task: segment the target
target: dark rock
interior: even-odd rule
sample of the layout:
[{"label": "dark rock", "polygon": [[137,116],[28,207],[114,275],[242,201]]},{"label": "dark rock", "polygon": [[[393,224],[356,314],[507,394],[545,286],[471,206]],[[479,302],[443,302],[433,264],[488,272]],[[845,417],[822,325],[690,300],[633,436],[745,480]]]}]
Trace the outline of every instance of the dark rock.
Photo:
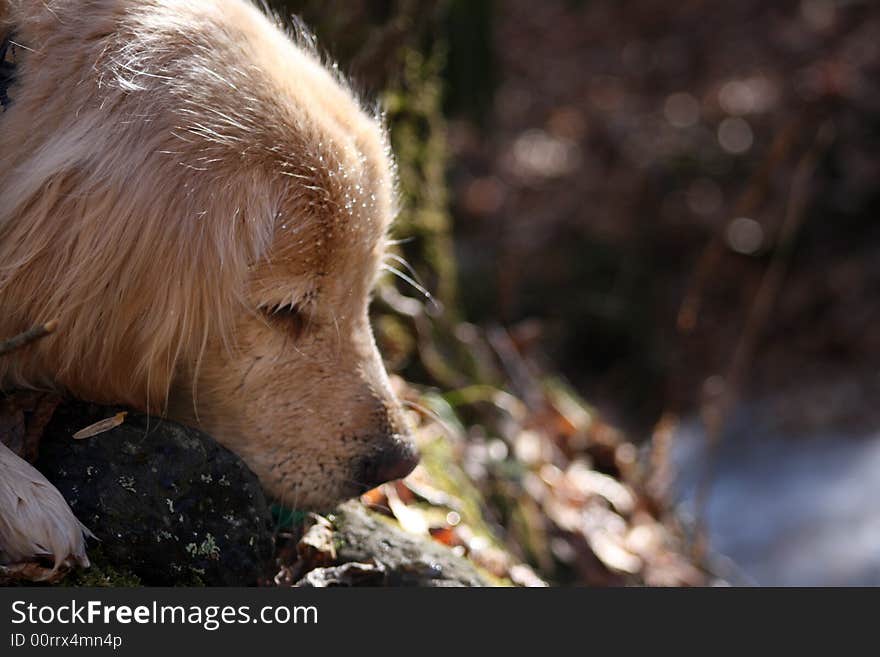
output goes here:
[{"label": "dark rock", "polygon": [[269,572],[274,552],[271,518],[268,505],[256,476],[234,455],[201,431],[131,411],[120,426],[86,439],[73,440],[73,433],[124,409],[73,402],[59,406],[43,435],[37,467],[58,488],[80,520],[90,528],[101,541],[96,552],[113,567],[130,571],[145,585],[254,585]]},{"label": "dark rock", "polygon": [[[375,568],[367,573],[362,567],[360,574],[371,576],[357,583],[390,586],[415,586],[438,587],[460,586],[477,587],[488,586],[487,582],[470,562],[456,555],[448,548],[428,538],[419,538],[405,532],[375,514],[368,511],[355,500],[344,504],[337,508],[332,519],[334,530],[338,563],[374,564]],[[319,579],[339,584],[337,576],[344,573],[322,573],[320,578],[313,577],[311,581],[302,581],[300,585],[317,586]]]}]

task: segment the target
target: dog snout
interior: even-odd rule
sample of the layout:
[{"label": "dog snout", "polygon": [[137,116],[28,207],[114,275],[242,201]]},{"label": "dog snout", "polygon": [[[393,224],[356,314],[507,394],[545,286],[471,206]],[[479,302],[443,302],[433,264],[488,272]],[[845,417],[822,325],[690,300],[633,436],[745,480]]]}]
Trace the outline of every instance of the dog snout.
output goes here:
[{"label": "dog snout", "polygon": [[394,440],[387,446],[378,451],[371,453],[360,462],[358,481],[366,491],[386,482],[406,477],[418,464],[420,457],[417,449],[408,437],[395,436]]}]

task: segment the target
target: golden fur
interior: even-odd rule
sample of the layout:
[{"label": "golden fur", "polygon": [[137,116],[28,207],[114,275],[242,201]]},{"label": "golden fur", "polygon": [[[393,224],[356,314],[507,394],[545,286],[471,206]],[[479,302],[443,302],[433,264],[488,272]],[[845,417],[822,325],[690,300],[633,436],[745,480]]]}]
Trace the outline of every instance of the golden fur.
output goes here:
[{"label": "golden fur", "polygon": [[0,33],[13,28],[18,49],[17,82],[8,90],[12,103],[0,119],[0,338],[57,317],[57,333],[0,361],[0,387],[52,387],[90,401],[117,402],[200,426],[247,461],[272,495],[299,506],[325,507],[378,481],[363,481],[364,464],[390,451],[412,462],[411,449],[372,336],[367,315],[369,293],[383,258],[386,232],[394,215],[394,177],[386,136],[377,118],[363,110],[349,89],[310,51],[247,0],[0,0]]}]

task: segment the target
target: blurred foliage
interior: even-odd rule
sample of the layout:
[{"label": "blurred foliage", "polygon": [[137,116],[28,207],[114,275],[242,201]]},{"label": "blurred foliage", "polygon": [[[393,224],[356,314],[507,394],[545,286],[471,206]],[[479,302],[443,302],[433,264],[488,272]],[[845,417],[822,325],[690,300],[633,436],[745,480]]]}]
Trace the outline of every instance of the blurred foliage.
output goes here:
[{"label": "blurred foliage", "polygon": [[[555,0],[537,5],[524,0],[492,4],[491,30],[497,85],[488,120],[477,124],[466,111],[451,120],[452,195],[463,312],[473,322],[528,323],[541,332],[540,351],[594,401],[616,412],[615,420],[646,435],[663,411],[687,413],[700,407],[705,382],[726,376],[769,266],[787,248],[780,236],[789,206],[804,204],[804,221],[794,236],[786,282],[762,327],[748,382],[753,393],[797,384],[805,376],[828,376],[877,366],[876,293],[880,286],[877,252],[878,140],[880,8],[869,1],[807,0],[667,3],[660,0]],[[793,193],[795,172],[824,126],[834,132],[805,191]]]},{"label": "blurred foliage", "polygon": [[445,77],[446,82],[445,107],[447,114],[469,116],[481,126],[485,126],[490,117],[494,95],[498,85],[493,38],[493,22],[496,10],[494,0],[450,0],[446,29],[449,43],[449,51]]}]

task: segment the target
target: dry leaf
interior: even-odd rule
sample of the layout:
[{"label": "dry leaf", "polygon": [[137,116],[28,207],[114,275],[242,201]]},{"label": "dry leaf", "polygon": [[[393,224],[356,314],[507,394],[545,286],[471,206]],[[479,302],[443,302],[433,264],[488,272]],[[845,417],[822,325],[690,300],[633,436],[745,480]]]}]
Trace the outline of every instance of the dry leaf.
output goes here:
[{"label": "dry leaf", "polygon": [[447,546],[451,547],[462,544],[453,528],[447,527],[433,528],[430,531],[431,536],[437,541]]},{"label": "dry leaf", "polygon": [[312,568],[316,566],[326,566],[335,562],[337,556],[334,542],[333,530],[328,525],[318,522],[309,529],[297,545],[297,551],[305,567]]},{"label": "dry leaf", "polygon": [[383,489],[383,485],[378,487],[374,488],[367,491],[361,495],[361,501],[367,505],[377,507],[384,507],[386,504],[386,497]]},{"label": "dry leaf", "polygon": [[35,562],[29,562],[4,566],[0,564],[0,584],[5,585],[16,582],[36,582],[52,584],[57,583],[63,579],[70,570],[66,562],[56,569],[47,567]]},{"label": "dry leaf", "polygon": [[80,440],[91,437],[110,430],[120,425],[124,422],[127,412],[122,411],[110,418],[105,419],[88,426],[80,430],[73,434],[73,439]]},{"label": "dry leaf", "polygon": [[638,573],[642,567],[642,560],[624,548],[619,538],[609,532],[599,529],[590,533],[587,538],[590,546],[596,556],[610,569],[631,574]]},{"label": "dry leaf", "polygon": [[429,527],[428,523],[422,514],[414,508],[410,507],[403,503],[394,487],[388,486],[386,492],[388,499],[388,505],[394,515],[403,529],[413,534],[420,535],[429,535]]},{"label": "dry leaf", "polygon": [[509,569],[508,576],[512,582],[518,586],[527,587],[546,587],[549,585],[537,575],[532,568],[524,564],[515,564]]}]

